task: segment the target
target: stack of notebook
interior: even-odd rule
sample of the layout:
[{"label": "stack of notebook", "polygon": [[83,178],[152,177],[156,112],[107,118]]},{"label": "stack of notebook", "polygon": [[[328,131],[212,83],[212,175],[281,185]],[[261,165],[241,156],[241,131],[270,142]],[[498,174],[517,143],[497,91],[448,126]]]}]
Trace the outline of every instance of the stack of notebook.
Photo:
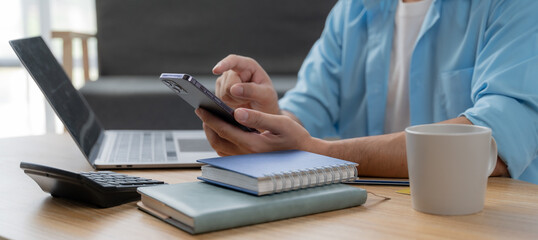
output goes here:
[{"label": "stack of notebook", "polygon": [[190,233],[194,234],[306,215],[361,205],[366,201],[366,191],[359,188],[337,183],[355,179],[357,175],[356,164],[342,160],[307,152],[293,150],[267,153],[242,155],[198,160],[208,165],[202,166],[202,176],[198,178],[207,182],[195,182],[144,188],[138,190],[142,197],[138,205],[140,209],[158,218]]}]

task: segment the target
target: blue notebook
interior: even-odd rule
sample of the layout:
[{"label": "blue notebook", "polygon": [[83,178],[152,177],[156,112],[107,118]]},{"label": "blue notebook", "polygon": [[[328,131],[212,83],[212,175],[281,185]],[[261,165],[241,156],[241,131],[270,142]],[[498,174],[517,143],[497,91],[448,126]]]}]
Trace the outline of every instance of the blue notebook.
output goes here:
[{"label": "blue notebook", "polygon": [[357,176],[356,163],[308,152],[295,150],[250,154],[204,159],[197,161],[208,165],[202,166],[202,175],[199,179],[215,184],[238,190],[255,195],[263,195],[295,190],[354,180]]}]

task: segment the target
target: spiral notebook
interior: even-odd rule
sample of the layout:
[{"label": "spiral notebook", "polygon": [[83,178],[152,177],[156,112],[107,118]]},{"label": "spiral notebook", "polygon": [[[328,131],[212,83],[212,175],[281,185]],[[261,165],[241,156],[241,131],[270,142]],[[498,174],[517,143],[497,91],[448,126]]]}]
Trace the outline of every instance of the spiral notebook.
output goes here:
[{"label": "spiral notebook", "polygon": [[263,195],[277,193],[353,180],[357,177],[356,163],[308,152],[295,150],[250,154],[204,159],[197,161],[208,165],[202,166],[202,176],[197,178],[207,182],[241,191],[255,195]]}]

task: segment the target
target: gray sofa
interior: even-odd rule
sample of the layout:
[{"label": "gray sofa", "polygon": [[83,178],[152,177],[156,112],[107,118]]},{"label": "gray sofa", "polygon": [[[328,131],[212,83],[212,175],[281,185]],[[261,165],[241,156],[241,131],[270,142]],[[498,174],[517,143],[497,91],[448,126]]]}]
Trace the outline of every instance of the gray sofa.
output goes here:
[{"label": "gray sofa", "polygon": [[269,73],[280,96],[295,85],[297,72],[303,60],[323,29],[325,18],[336,1],[320,0],[271,0],[267,1],[235,0],[220,1],[216,0],[96,0],[98,53],[100,78],[86,84],[80,90],[107,129],[201,129],[201,123],[190,107],[159,81],[158,76],[163,72],[175,72],[190,73],[210,89],[214,91],[216,76],[211,75],[211,69],[219,60],[231,53],[254,57]]}]

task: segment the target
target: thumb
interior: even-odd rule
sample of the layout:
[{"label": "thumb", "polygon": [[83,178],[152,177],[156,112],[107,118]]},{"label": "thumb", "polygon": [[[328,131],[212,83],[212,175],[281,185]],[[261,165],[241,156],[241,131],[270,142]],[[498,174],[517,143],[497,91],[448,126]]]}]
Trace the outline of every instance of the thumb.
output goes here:
[{"label": "thumb", "polygon": [[283,122],[284,120],[281,115],[277,115],[265,113],[258,111],[250,109],[242,108],[237,108],[234,112],[234,118],[240,123],[248,127],[258,129],[264,129],[269,131],[277,135],[281,130],[285,123]]}]

